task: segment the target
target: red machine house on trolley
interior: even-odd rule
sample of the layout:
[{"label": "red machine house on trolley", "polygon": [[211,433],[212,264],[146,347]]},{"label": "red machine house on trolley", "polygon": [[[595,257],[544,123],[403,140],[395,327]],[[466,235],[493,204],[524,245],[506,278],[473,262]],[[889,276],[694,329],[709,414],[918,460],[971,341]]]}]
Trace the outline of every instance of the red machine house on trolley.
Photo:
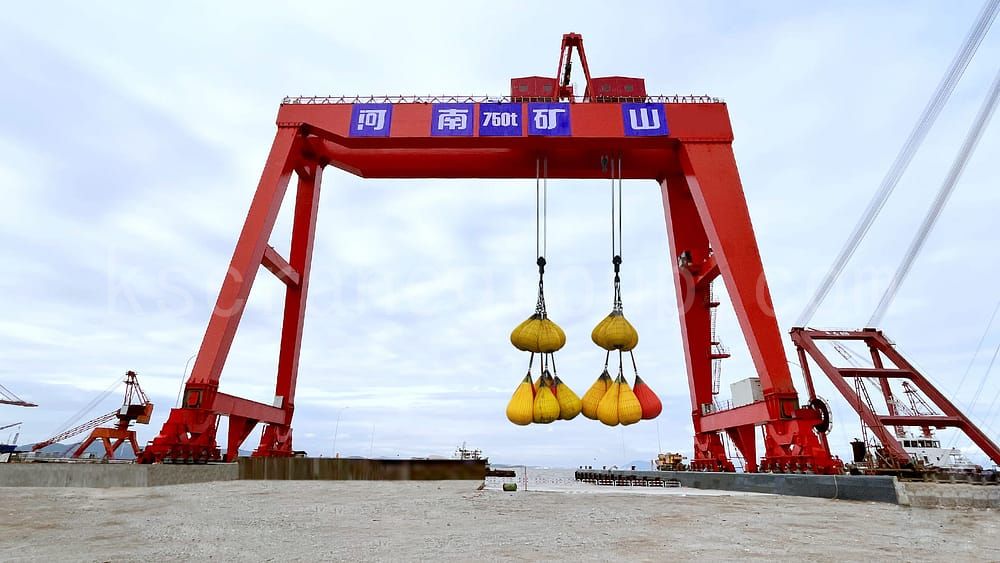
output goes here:
[{"label": "red machine house on trolley", "polygon": [[[821,473],[839,472],[842,467],[813,429],[822,424],[822,412],[800,402],[790,374],[731,145],[734,137],[725,103],[709,97],[647,97],[642,79],[621,77],[591,78],[579,34],[566,34],[557,79],[514,79],[510,98],[287,98],[279,109],[274,140],[179,408],[173,409],[161,431],[142,453],[143,462],[219,459],[216,431],[220,415],[230,417],[226,459],[233,459],[239,447],[258,423],[265,425],[255,456],[290,456],[297,373],[322,175],[328,165],[364,178],[535,178],[538,159],[546,159],[550,178],[597,179],[609,177],[601,162],[620,157],[623,178],[655,180],[661,188],[676,287],[695,429],[693,469],[733,471],[720,434],[725,432],[742,454],[749,470],[805,470]],[[286,290],[274,403],[264,404],[219,392],[220,376],[256,276],[262,266],[285,284]],[[763,390],[762,401],[716,413],[713,405],[711,308],[710,283],[721,277],[731,298]],[[297,178],[290,256],[282,257],[267,244],[293,172]],[[573,49],[579,53],[587,81],[583,95],[575,98],[568,78]],[[756,427],[764,428],[763,466],[757,467]]]}]

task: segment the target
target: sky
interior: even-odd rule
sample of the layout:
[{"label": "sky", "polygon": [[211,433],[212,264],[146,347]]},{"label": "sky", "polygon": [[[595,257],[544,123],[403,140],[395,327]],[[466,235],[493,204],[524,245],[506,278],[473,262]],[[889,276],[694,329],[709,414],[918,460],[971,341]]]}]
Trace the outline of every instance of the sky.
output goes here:
[{"label": "sky", "polygon": [[[377,11],[357,3],[172,2],[168,5],[57,2],[6,6],[0,21],[0,265],[0,382],[39,408],[0,407],[0,426],[22,419],[21,442],[46,439],[131,368],[156,405],[152,425],[137,427],[141,443],[153,438],[176,399],[188,362],[197,350],[275,131],[274,115],[286,95],[371,94],[507,94],[510,77],[554,74],[562,32],[583,33],[593,75],[644,76],[650,94],[708,94],[726,100],[736,136],[734,147],[782,332],[789,330],[862,212],[979,12],[980,2],[622,2],[382,2]],[[622,429],[583,419],[517,428],[504,417],[505,404],[526,370],[527,356],[509,345],[509,331],[534,310],[534,181],[363,180],[331,168],[324,176],[296,401],[294,445],[314,455],[447,456],[461,443],[480,448],[496,462],[555,466],[606,465],[653,458],[658,451],[691,452],[690,404],[659,189],[653,181],[625,181],[623,293],[626,314],[642,335],[636,354],[640,373],[665,402],[661,417]],[[995,164],[1000,150],[1000,130],[989,127],[940,221],[881,326],[901,350],[996,439],[1000,438],[1000,369],[983,379],[1000,341],[1000,321],[986,329],[1000,298]],[[864,325],[941,183],[994,75],[1000,55],[1000,30],[992,30],[878,221],[812,325],[851,328]],[[611,307],[606,183],[562,180],[549,183],[549,253],[545,292],[550,316],[565,329],[569,342],[557,355],[562,379],[582,395],[601,371],[603,356],[588,334]],[[271,403],[278,346],[283,286],[269,275],[257,280],[222,377],[222,391]],[[720,308],[720,335],[734,355],[724,363],[721,400],[727,400],[729,383],[755,375],[734,316],[726,305]],[[832,449],[845,458],[861,424],[835,389],[817,372],[817,391],[833,405]],[[285,204],[271,242],[281,253],[288,249],[291,204]],[[121,398],[116,391],[82,419],[115,409]],[[979,461],[986,461],[964,438],[954,442]]]}]

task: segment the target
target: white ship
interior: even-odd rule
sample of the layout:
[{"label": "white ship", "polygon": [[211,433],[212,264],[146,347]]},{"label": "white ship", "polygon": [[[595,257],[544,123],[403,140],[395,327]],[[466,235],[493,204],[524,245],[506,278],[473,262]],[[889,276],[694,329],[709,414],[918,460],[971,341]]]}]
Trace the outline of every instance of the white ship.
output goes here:
[{"label": "white ship", "polygon": [[465,442],[457,448],[455,452],[452,456],[452,459],[465,460],[485,460],[480,449],[473,449],[467,448]]},{"label": "white ship", "polygon": [[916,465],[922,464],[927,467],[933,467],[948,471],[961,472],[972,472],[981,471],[982,467],[973,463],[957,448],[944,448],[933,432],[926,432],[920,436],[915,436],[910,432],[906,432],[897,438],[903,448],[910,456]]}]

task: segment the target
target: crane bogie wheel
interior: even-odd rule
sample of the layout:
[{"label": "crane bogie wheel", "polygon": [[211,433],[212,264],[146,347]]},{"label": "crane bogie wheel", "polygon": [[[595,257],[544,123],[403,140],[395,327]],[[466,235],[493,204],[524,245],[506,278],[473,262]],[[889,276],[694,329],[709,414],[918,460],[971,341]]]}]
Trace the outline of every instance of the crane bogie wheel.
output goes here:
[{"label": "crane bogie wheel", "polygon": [[826,434],[832,429],[832,418],[828,404],[823,400],[817,397],[818,398],[811,399],[808,404],[810,408],[817,411],[820,415],[820,422],[814,425],[814,429],[821,434]]}]

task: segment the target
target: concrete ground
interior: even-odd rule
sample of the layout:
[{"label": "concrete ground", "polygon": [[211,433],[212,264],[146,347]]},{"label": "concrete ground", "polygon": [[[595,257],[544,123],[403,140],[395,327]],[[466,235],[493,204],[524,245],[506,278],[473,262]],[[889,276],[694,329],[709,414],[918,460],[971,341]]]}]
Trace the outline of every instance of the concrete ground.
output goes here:
[{"label": "concrete ground", "polygon": [[610,560],[651,561],[655,560],[708,561],[740,559],[842,561],[898,560],[921,561],[987,561],[1000,559],[1000,516],[994,511],[923,509],[884,504],[763,495],[720,496],[567,492],[504,492],[477,489],[478,482],[234,481],[144,488],[83,489],[73,488],[0,488],[0,560],[159,560],[202,559],[251,561],[318,560]]}]

